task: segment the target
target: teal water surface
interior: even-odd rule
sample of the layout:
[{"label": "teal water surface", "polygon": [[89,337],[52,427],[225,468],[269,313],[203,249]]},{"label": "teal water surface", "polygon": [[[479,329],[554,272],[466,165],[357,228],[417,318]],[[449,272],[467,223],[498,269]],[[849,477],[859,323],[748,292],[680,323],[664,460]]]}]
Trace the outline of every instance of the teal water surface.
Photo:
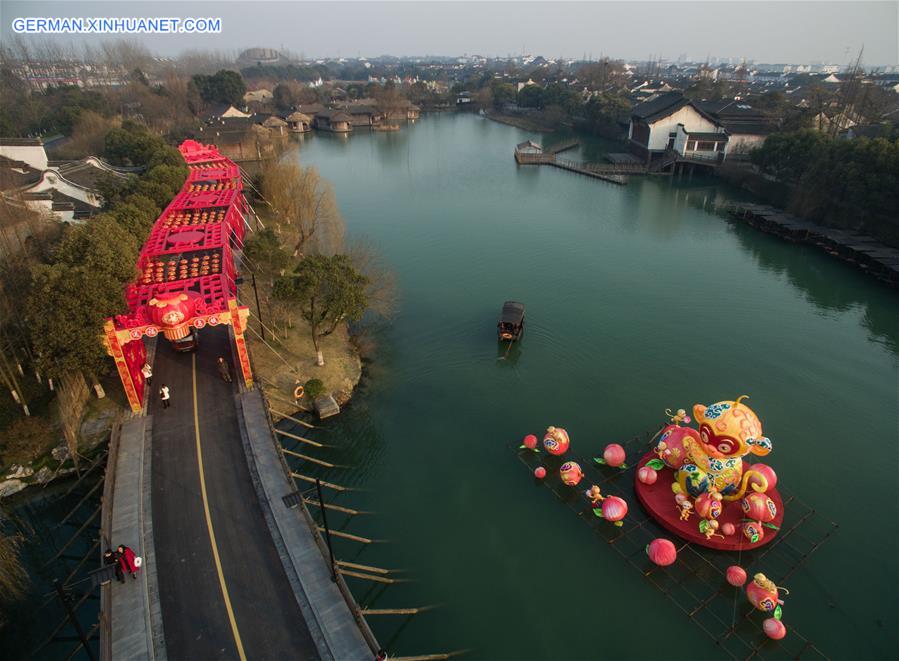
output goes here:
[{"label": "teal water surface", "polygon": [[[862,274],[810,247],[792,245],[735,224],[711,211],[713,205],[739,194],[706,179],[633,178],[627,186],[617,186],[546,168],[515,166],[511,150],[531,134],[471,115],[427,116],[397,133],[307,136],[287,157],[315,167],[334,184],[350,237],[367,237],[396,275],[400,305],[393,322],[375,331],[376,349],[353,401],[322,436],[337,447],[321,454],[353,468],[316,473],[329,480],[365,488],[336,501],[375,513],[350,521],[345,530],[389,541],[367,547],[340,540],[336,554],[345,560],[409,570],[410,583],[383,588],[352,582],[358,600],[380,608],[441,604],[439,609],[412,618],[369,618],[381,643],[406,655],[468,649],[471,659],[722,658],[722,652],[636,570],[525,471],[512,448],[516,440],[554,424],[568,428],[577,455],[598,454],[606,443],[630,438],[662,423],[664,410],[748,395],[775,447],[765,461],[777,470],[781,488],[816,509],[815,517],[840,525],[835,534],[790,578],[783,619],[831,658],[895,658],[897,647],[899,420],[899,296]],[[527,304],[527,332],[508,360],[497,360],[496,317],[506,298]],[[765,658],[783,656],[775,644],[765,647]],[[591,158],[598,147],[591,142],[581,150]]]}]

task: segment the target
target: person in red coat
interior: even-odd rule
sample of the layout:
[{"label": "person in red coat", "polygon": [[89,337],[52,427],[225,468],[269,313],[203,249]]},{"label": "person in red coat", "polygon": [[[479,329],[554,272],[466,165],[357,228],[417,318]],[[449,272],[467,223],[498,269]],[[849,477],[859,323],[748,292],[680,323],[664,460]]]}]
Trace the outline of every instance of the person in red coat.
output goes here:
[{"label": "person in red coat", "polygon": [[123,545],[119,545],[117,549],[118,562],[122,570],[131,574],[133,579],[136,579],[139,568],[135,563],[136,556],[132,549]]}]

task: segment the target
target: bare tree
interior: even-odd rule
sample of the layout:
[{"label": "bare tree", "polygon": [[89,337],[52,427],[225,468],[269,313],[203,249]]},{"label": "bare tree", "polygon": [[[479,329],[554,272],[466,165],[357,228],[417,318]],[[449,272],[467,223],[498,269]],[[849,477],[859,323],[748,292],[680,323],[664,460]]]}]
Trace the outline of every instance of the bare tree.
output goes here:
[{"label": "bare tree", "polygon": [[297,164],[270,161],[263,166],[262,179],[262,194],[271,206],[275,219],[275,231],[282,237],[282,242],[295,258],[306,252],[327,255],[338,253],[343,244],[344,221],[339,211],[332,186],[324,181],[314,167],[304,168]]}]

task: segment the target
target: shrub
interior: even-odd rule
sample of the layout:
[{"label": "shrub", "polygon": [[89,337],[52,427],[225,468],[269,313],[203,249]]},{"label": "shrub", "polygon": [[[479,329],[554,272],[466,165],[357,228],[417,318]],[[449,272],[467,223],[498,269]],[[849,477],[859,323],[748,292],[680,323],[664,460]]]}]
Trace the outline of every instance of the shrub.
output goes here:
[{"label": "shrub", "polygon": [[326,393],[326,389],[324,384],[320,379],[314,378],[307,381],[304,386],[304,395],[310,400],[314,400],[321,395]]}]

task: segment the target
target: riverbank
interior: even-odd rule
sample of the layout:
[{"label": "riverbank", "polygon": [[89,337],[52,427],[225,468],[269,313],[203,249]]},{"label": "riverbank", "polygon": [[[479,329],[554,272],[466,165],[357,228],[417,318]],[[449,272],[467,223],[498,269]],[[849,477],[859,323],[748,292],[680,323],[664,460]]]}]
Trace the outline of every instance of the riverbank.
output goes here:
[{"label": "riverbank", "polygon": [[332,395],[337,403],[342,406],[350,400],[354,389],[361,379],[362,363],[360,355],[345,324],[340,326],[330,335],[319,339],[319,345],[323,353],[325,364],[319,367],[316,363],[316,353],[307,323],[300,319],[294,321],[291,327],[271,329],[267,320],[267,314],[264,310],[262,320],[267,329],[262,329],[251,286],[245,284],[240,287],[242,300],[250,302],[251,315],[249,321],[252,330],[248,335],[256,380],[272,402],[296,406],[305,411],[312,412],[314,407],[310,398],[304,397],[295,402],[294,392],[297,385],[303,385],[312,378],[322,381],[325,393]]},{"label": "riverbank", "polygon": [[486,111],[483,116],[496,122],[508,125],[528,131],[543,133],[553,133],[556,129],[543,122],[539,116],[525,116],[504,114],[493,111]]}]

